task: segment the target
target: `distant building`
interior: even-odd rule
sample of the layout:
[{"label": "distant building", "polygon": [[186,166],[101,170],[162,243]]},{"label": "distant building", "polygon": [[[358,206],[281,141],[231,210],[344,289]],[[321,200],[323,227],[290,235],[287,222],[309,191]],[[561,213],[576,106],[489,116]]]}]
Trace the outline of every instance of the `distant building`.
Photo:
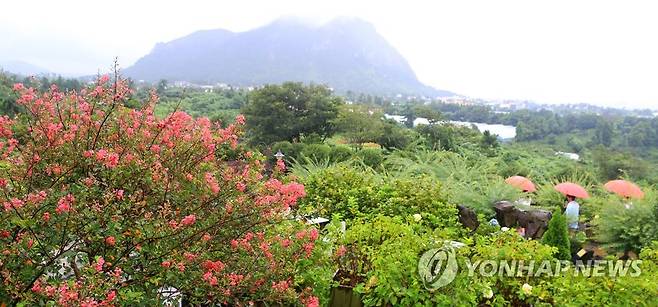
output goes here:
[{"label": "distant building", "polygon": [[580,156],[579,155],[575,153],[572,153],[559,151],[555,153],[555,155],[564,157],[572,160],[579,161]]},{"label": "distant building", "polygon": [[394,115],[384,114],[384,117],[387,119],[391,119],[401,124],[404,124],[406,121],[406,117],[401,115]]},{"label": "distant building", "polygon": [[214,86],[210,85],[201,85],[199,88],[203,90],[203,91],[207,93],[211,93],[214,92]]}]

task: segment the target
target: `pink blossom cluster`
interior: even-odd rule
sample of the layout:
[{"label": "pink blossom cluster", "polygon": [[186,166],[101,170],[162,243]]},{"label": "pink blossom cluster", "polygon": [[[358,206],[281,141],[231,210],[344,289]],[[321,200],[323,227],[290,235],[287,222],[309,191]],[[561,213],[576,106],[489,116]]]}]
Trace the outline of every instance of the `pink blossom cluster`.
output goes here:
[{"label": "pink blossom cluster", "polygon": [[[0,292],[11,294],[13,300],[34,304],[45,302],[63,305],[99,306],[122,305],[125,297],[119,294],[133,282],[172,280],[205,289],[204,297],[230,302],[239,302],[249,297],[280,299],[294,298],[312,306],[319,302],[296,288],[295,273],[299,265],[309,266],[319,232],[302,224],[272,232],[273,228],[284,223],[283,213],[305,196],[303,184],[265,177],[265,167],[261,156],[237,147],[246,119],[238,115],[234,123],[223,126],[206,118],[195,118],[178,110],[164,117],[155,116],[154,108],[159,98],[153,92],[140,108],[126,108],[132,91],[125,80],[104,75],[85,90],[64,92],[54,86],[44,93],[20,84],[14,85],[17,102],[25,112],[14,119],[0,115],[0,161],[5,167],[0,177],[0,271],[3,280]],[[92,260],[47,280],[44,272],[59,272],[59,262],[73,255]],[[281,176],[286,167],[282,160],[277,167],[281,171],[271,176]]]}]

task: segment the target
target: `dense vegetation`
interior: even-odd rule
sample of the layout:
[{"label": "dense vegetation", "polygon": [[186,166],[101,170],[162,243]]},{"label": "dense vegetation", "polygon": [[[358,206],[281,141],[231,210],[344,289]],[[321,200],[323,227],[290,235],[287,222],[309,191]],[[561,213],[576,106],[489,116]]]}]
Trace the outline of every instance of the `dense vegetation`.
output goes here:
[{"label": "dense vegetation", "polygon": [[[32,89],[15,77],[4,76],[0,85],[3,110],[7,116],[0,118],[2,209],[0,213],[0,280],[0,302],[29,305],[152,305],[170,298],[165,290],[171,290],[193,304],[217,303],[240,304],[329,305],[332,289],[351,288],[365,305],[489,305],[493,306],[604,305],[656,305],[658,298],[658,180],[653,171],[653,143],[637,149],[627,142],[622,127],[636,127],[649,134],[653,119],[625,119],[588,114],[559,114],[521,111],[497,115],[487,108],[410,102],[348,103],[323,86],[288,83],[255,89],[182,89],[162,83],[154,89],[104,77],[85,87],[47,86]],[[531,261],[572,259],[581,248],[594,245],[610,259],[642,258],[640,276],[609,277],[575,274],[580,268],[569,264],[558,276],[506,277],[468,274],[468,270],[460,270],[451,284],[434,291],[427,290],[417,271],[420,255],[431,248],[444,246],[445,242],[461,243],[455,250],[460,269],[476,261],[501,259]],[[555,213],[542,240],[526,240],[515,231],[489,224],[497,201],[532,197],[534,209],[560,212],[565,200],[552,186],[561,181],[575,181],[588,189],[592,197],[581,202],[581,221],[587,231],[568,234],[563,216]],[[514,124],[521,129],[519,139],[504,143],[489,133],[447,123],[445,119],[469,120]],[[605,181],[622,177],[639,183],[647,196],[631,202],[602,190]],[[537,183],[538,191],[528,196],[503,182],[511,175],[524,175]],[[432,125],[409,126],[383,118],[385,113],[428,118]],[[481,226],[467,229],[459,221],[457,204],[473,210]],[[568,140],[579,140],[581,159],[576,161],[554,154],[569,147]],[[318,216],[332,220],[323,228],[305,222]],[[285,155],[280,161],[273,156],[278,150]]]}]

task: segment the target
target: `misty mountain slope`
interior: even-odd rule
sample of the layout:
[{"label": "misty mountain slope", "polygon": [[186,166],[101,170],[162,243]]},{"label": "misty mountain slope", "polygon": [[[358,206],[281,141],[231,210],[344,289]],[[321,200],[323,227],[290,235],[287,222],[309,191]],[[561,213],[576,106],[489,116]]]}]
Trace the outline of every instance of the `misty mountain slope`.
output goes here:
[{"label": "misty mountain slope", "polygon": [[327,84],[339,91],[351,91],[378,94],[416,94],[436,96],[453,94],[432,88],[421,83],[405,59],[382,37],[378,34],[372,25],[361,20],[349,18],[339,18],[320,26],[311,26],[295,19],[281,19],[263,27],[244,32],[236,33],[220,29],[200,31],[166,43],[158,43],[152,51],[124,71],[125,75],[137,79],[155,81],[160,79],[179,80],[201,83],[211,83],[220,82],[237,85],[256,85],[289,81],[313,82]]},{"label": "misty mountain slope", "polygon": [[0,69],[6,71],[16,74],[25,75],[27,76],[32,75],[39,75],[51,73],[47,69],[22,61],[12,60],[14,61],[0,61]]}]

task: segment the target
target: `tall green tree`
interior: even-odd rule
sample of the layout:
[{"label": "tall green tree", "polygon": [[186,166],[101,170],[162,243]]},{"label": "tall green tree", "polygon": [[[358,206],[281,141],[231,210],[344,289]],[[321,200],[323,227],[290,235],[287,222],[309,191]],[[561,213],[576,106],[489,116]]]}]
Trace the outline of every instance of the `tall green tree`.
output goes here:
[{"label": "tall green tree", "polygon": [[261,144],[270,144],[280,141],[298,141],[301,136],[316,134],[323,138],[330,136],[335,132],[333,121],[338,116],[338,108],[343,102],[342,98],[333,95],[330,89],[321,85],[305,85],[301,83],[288,82],[280,85],[268,85],[249,94],[245,105],[241,111],[245,114],[248,134],[252,143]]},{"label": "tall green tree", "polygon": [[563,260],[571,260],[571,250],[566,218],[566,216],[558,208],[553,214],[547,229],[542,238],[542,243],[557,248],[556,258]]},{"label": "tall green tree", "polygon": [[404,124],[409,128],[413,128],[414,126],[414,122],[416,118],[416,116],[415,107],[411,104],[409,103],[404,106],[403,113],[402,115],[406,118]]}]

